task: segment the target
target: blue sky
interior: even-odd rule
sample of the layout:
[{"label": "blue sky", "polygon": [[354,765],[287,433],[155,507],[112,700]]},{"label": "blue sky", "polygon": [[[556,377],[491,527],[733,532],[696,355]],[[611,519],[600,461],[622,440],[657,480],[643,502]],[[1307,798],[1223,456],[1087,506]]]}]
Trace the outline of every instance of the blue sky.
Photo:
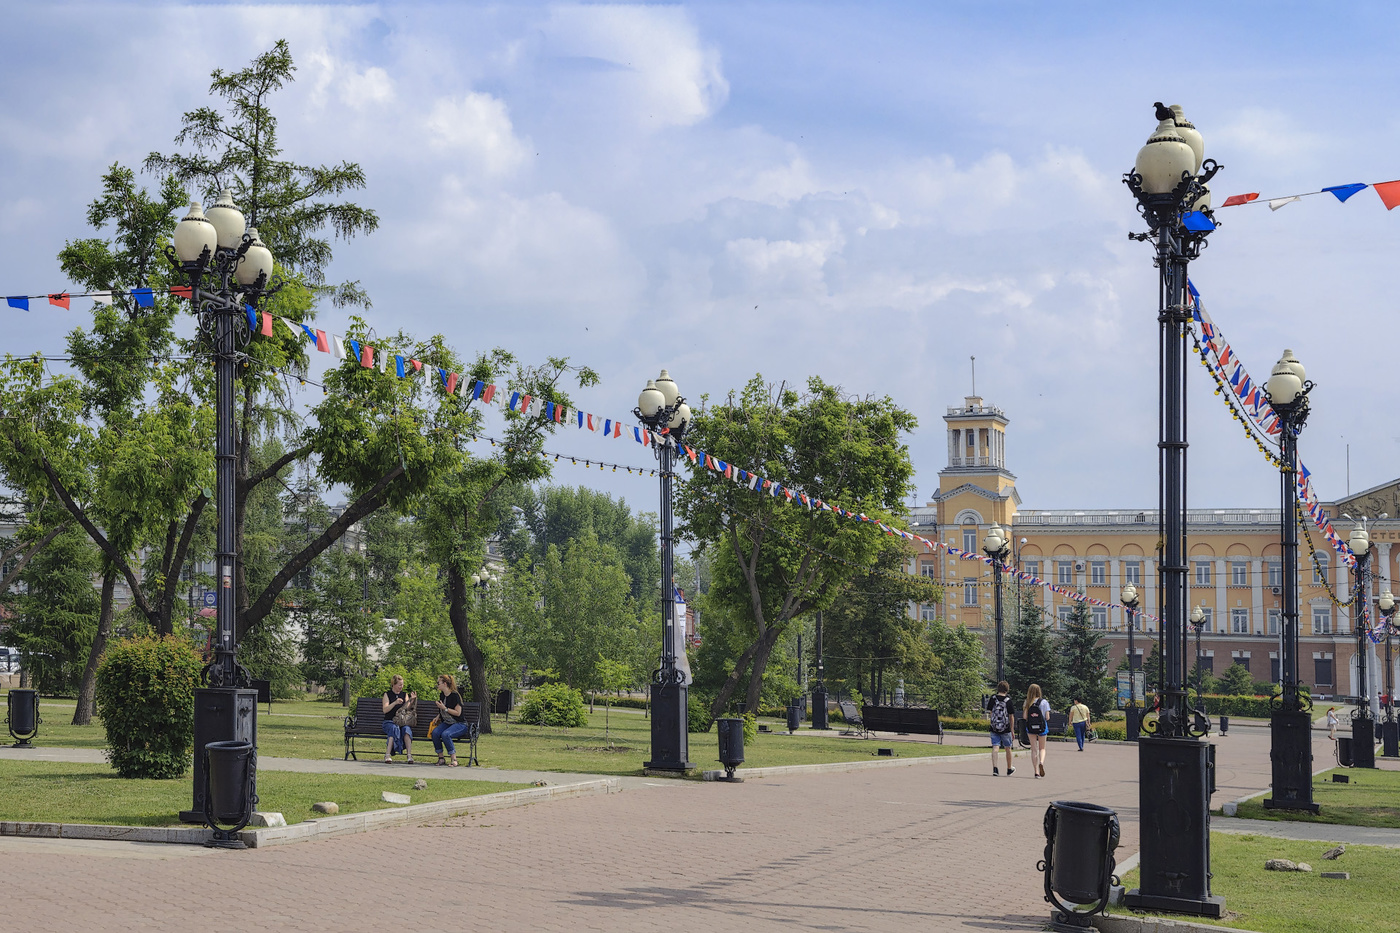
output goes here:
[{"label": "blue sky", "polygon": [[[549,5],[293,5],[15,4],[0,44],[0,293],[38,293],[66,288],[53,258],[65,239],[83,235],[83,211],[105,166],[169,150],[182,112],[206,103],[209,70],[239,68],[278,37],[290,40],[299,80],[275,101],[288,154],[303,162],[358,160],[370,178],[358,200],[381,213],[378,233],[338,247],[332,277],[361,279],[381,328],[443,333],[464,351],[500,344],[528,359],[567,354],[604,377],[579,403],[602,414],[628,413],[645,378],[667,365],[688,395],[722,395],[755,373],[791,383],[816,373],[856,394],[889,394],[920,417],[912,445],[922,502],[947,458],[941,414],[968,392],[968,356],[976,355],[979,393],[1010,415],[1008,458],[1027,508],[1145,507],[1155,503],[1155,276],[1121,177],[1153,126],[1152,101],[1182,103],[1222,165],[1216,196],[1255,190],[1274,197],[1336,184],[1400,179],[1396,11],[1385,5],[1230,4],[1196,8],[1167,36],[1163,9],[1092,3]],[[1192,272],[1218,324],[1254,373],[1264,378],[1283,347],[1293,347],[1319,385],[1302,449],[1324,498],[1345,493],[1347,442],[1353,491],[1395,478],[1400,431],[1391,425],[1397,320],[1391,276],[1400,223],[1369,190],[1344,205],[1320,196],[1281,209],[1233,208]],[[1198,371],[1192,371],[1192,506],[1272,506],[1277,478],[1243,437]],[[81,314],[4,312],[0,352],[56,351]],[[582,456],[646,464],[642,448],[575,433],[550,445]],[[558,481],[596,483],[643,506],[655,499],[651,485],[564,469]],[[320,324],[339,331],[344,316],[326,307]]]}]

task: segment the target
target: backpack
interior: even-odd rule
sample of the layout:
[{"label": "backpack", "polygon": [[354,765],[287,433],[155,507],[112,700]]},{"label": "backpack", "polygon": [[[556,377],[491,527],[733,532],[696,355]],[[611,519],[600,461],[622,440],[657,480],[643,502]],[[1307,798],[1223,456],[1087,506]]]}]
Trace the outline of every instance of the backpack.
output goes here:
[{"label": "backpack", "polygon": [[1044,731],[1045,723],[1044,715],[1040,705],[1040,700],[1030,706],[1026,715],[1028,730],[1033,734],[1037,734]]},{"label": "backpack", "polygon": [[1009,733],[1011,729],[1010,717],[1008,707],[1008,697],[994,696],[990,702],[990,728],[992,732],[999,734]]}]

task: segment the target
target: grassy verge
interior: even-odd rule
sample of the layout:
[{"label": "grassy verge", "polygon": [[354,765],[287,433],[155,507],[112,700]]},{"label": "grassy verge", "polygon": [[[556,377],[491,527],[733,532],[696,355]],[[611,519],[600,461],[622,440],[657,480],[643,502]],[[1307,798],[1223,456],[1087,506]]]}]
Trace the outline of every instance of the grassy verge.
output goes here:
[{"label": "grassy verge", "polygon": [[[482,766],[495,768],[626,775],[639,774],[649,754],[650,719],[634,713],[612,710],[605,733],[605,713],[601,705],[589,717],[589,725],[573,729],[527,726],[493,717],[493,733],[480,738],[479,755]],[[304,701],[274,704],[271,715],[261,706],[257,725],[260,756],[341,760],[344,752],[343,729],[344,709],[333,703]],[[761,733],[746,748],[746,767],[756,767],[861,760],[874,756],[876,747],[893,747],[899,756],[915,757],[986,752],[982,749],[881,738],[874,740],[804,734]],[[83,727],[69,725],[73,701],[44,700],[40,710],[45,720],[34,743],[42,747],[102,748],[105,740],[101,723]],[[690,760],[701,768],[718,768],[716,731],[690,736]],[[383,742],[359,739],[356,744],[361,761],[382,758]],[[414,739],[416,757],[431,759],[432,747],[422,736]]]},{"label": "grassy verge", "polygon": [[[1400,772],[1363,769],[1336,769],[1314,777],[1313,800],[1321,806],[1321,812],[1317,814],[1266,809],[1259,798],[1240,804],[1238,816],[1244,818],[1390,828],[1400,828]],[[1330,776],[1335,773],[1346,774],[1351,781],[1345,784],[1333,783]]]},{"label": "grassy verge", "polygon": [[[1261,836],[1212,833],[1212,892],[1224,896],[1229,917],[1208,923],[1270,933],[1393,933],[1400,930],[1400,916],[1394,911],[1394,890],[1400,883],[1400,850],[1367,846],[1351,846],[1335,863],[1319,858],[1333,843],[1292,841]],[[1263,865],[1267,858],[1284,858],[1312,865],[1312,873],[1265,872]],[[1319,873],[1324,870],[1350,871],[1350,880],[1322,879]],[[1138,870],[1125,875],[1124,882],[1130,889],[1138,885]],[[1137,913],[1118,908],[1114,913]]]},{"label": "grassy verge", "polygon": [[[178,813],[191,805],[190,777],[169,780],[121,779],[108,765],[0,760],[0,784],[5,788],[0,804],[0,819],[15,821],[89,823],[140,826],[179,825]],[[426,790],[411,789],[418,772],[395,778],[360,775],[326,775],[263,771],[258,774],[259,810],[282,812],[289,824],[318,817],[310,808],[315,801],[335,800],[343,814],[393,807],[379,799],[382,790],[408,794],[416,804],[520,789],[529,785],[479,781],[429,780]]]}]

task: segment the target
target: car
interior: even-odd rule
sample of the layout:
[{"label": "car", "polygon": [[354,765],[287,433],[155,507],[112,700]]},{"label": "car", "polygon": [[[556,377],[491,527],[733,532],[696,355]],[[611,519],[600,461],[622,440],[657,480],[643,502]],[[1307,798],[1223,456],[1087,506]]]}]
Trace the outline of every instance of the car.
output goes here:
[{"label": "car", "polygon": [[19,653],[16,649],[4,646],[0,646],[0,673],[18,673],[21,669],[21,657]]}]

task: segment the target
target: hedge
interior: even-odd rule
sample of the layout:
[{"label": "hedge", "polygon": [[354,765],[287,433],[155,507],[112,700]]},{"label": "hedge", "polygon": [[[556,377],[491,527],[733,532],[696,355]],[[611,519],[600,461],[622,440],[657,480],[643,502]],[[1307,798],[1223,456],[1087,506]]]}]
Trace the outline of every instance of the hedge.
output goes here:
[{"label": "hedge", "polygon": [[199,684],[201,662],[188,639],[168,637],[121,640],[108,647],[96,673],[96,705],[106,733],[105,755],[121,777],[171,779],[185,774],[193,747],[194,690]]},{"label": "hedge", "polygon": [[561,683],[537,686],[527,694],[518,711],[517,722],[524,724],[572,728],[587,726],[587,717],[582,695],[578,690]]}]

